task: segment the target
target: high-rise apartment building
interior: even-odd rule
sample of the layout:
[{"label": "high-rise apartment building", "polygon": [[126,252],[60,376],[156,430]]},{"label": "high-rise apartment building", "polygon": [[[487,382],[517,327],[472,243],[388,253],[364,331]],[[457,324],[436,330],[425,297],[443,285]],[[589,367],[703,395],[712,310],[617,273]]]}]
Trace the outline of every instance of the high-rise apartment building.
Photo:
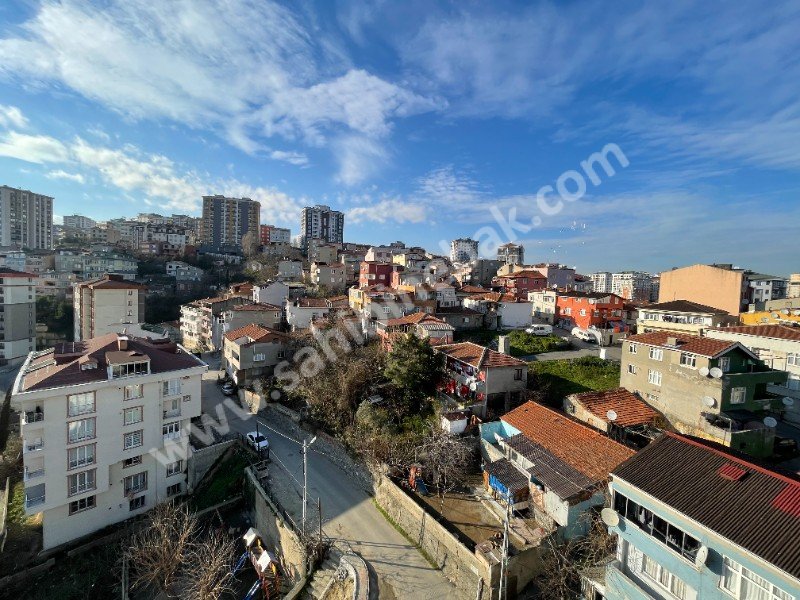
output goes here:
[{"label": "high-rise apartment building", "polygon": [[0,246],[15,247],[34,249],[51,249],[53,245],[53,198],[28,191],[0,185]]},{"label": "high-rise apartment building", "polygon": [[43,549],[50,549],[134,516],[187,491],[187,470],[190,420],[201,414],[201,380],[207,365],[168,339],[151,340],[112,333],[81,342],[63,344],[49,350],[29,354],[12,389],[12,407],[20,412],[20,435],[23,441],[25,512],[29,515],[42,513]]},{"label": "high-rise apartment building", "polygon": [[605,293],[611,293],[612,285],[612,274],[609,272],[597,272],[590,275],[594,292]]},{"label": "high-rise apartment building", "polygon": [[328,205],[316,205],[312,207],[305,207],[302,211],[301,215],[300,234],[303,239],[303,247],[307,249],[308,239],[318,239],[323,240],[328,243],[343,243],[344,214],[342,212],[333,210]]},{"label": "high-rise apartment building", "polygon": [[657,298],[657,292],[654,296],[654,284],[652,275],[646,272],[628,271],[627,272],[613,273],[611,283],[611,292],[625,299],[630,300],[655,301]]},{"label": "high-rise apartment building", "polygon": [[282,228],[271,225],[260,225],[260,243],[265,246],[270,244],[281,243],[289,244],[291,240],[290,230],[287,228]]},{"label": "high-rise apartment building", "polygon": [[96,226],[97,224],[95,220],[82,215],[75,214],[73,215],[67,215],[63,217],[63,225],[64,229],[81,230],[90,229]]},{"label": "high-rise apartment building", "polygon": [[118,333],[128,325],[143,323],[145,319],[145,301],[146,287],[124,279],[121,275],[109,274],[99,279],[75,284],[73,297],[74,315],[74,341],[85,340],[110,333]]},{"label": "high-rise apartment building", "polygon": [[462,263],[471,261],[478,258],[478,241],[467,238],[460,238],[451,241],[450,261]]},{"label": "high-rise apartment building", "polygon": [[513,243],[507,243],[498,247],[497,256],[497,260],[507,265],[524,265],[524,246]]},{"label": "high-rise apartment building", "polygon": [[214,248],[220,248],[224,246],[232,246],[241,247],[244,235],[252,230],[258,237],[260,234],[260,203],[248,198],[229,198],[221,195],[203,196],[203,207],[201,227],[201,242]]},{"label": "high-rise apartment building", "polygon": [[25,356],[35,349],[36,297],[36,285],[37,279],[35,275],[0,266],[0,361],[11,361]]}]

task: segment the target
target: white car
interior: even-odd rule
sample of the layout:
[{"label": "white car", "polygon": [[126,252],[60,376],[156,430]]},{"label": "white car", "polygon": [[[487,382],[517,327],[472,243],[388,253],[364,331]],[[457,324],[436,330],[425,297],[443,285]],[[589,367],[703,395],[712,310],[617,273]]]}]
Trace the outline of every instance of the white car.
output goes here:
[{"label": "white car", "polygon": [[535,335],[540,336],[547,336],[553,334],[553,328],[551,325],[543,324],[537,324],[532,326],[525,329],[526,333]]},{"label": "white car", "polygon": [[269,445],[268,441],[264,435],[259,432],[254,431],[246,434],[246,439],[248,444],[254,449],[260,453],[269,450]]}]

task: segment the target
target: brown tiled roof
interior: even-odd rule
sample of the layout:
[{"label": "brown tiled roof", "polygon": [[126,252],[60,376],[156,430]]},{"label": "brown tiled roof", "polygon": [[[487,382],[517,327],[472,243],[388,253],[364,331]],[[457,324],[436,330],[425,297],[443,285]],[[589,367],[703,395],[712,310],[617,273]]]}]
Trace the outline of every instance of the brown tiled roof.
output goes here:
[{"label": "brown tiled roof", "polygon": [[5,278],[35,278],[38,276],[36,275],[25,272],[19,271],[6,267],[0,267],[0,277]]},{"label": "brown tiled roof", "polygon": [[527,270],[527,269],[508,274],[498,277],[502,279],[505,278],[519,278],[526,277],[547,279],[544,275],[538,271],[534,270]]},{"label": "brown tiled roof", "polygon": [[328,306],[327,301],[322,298],[300,298],[296,301],[298,307],[305,308],[327,308]]},{"label": "brown tiled roof", "polygon": [[99,279],[77,283],[78,287],[96,289],[146,289],[146,286],[111,276],[107,275]]},{"label": "brown tiled roof", "polygon": [[527,366],[524,361],[471,342],[460,343],[438,346],[436,350],[454,358],[478,368],[516,367]]},{"label": "brown tiled roof", "polygon": [[470,285],[466,285],[456,290],[460,293],[475,294],[480,294],[490,292],[491,290],[478,286]]},{"label": "brown tiled roof", "polygon": [[255,312],[262,311],[278,311],[282,310],[281,307],[276,306],[268,303],[252,303],[248,304],[238,305],[232,308],[233,311],[251,311]]},{"label": "brown tiled roof", "polygon": [[[514,303],[518,301],[515,295],[509,293],[491,292],[470,296],[470,300],[484,300],[492,302],[509,302]],[[527,302],[527,300],[518,300],[521,302]]]},{"label": "brown tiled roof", "polygon": [[665,302],[650,304],[645,307],[649,310],[657,310],[692,313],[703,313],[727,315],[726,311],[713,307],[685,300],[674,300]]},{"label": "brown tiled roof", "polygon": [[[714,339],[678,333],[661,331],[640,334],[629,337],[627,341],[679,350],[685,352],[713,358],[737,345],[737,342]],[[667,338],[674,338],[679,342],[677,347],[667,346]]]},{"label": "brown tiled roof", "polygon": [[[800,481],[797,477],[767,469],[712,443],[667,433],[646,447],[633,457],[613,470],[614,475],[741,547],[796,578],[800,577]],[[744,471],[744,476],[738,477],[739,471]]]},{"label": "brown tiled roof", "polygon": [[459,306],[452,307],[440,307],[436,309],[436,314],[444,314],[467,315],[480,315],[480,312],[471,308]]},{"label": "brown tiled roof", "polygon": [[[68,343],[44,352],[35,353],[23,374],[21,390],[28,391],[81,384],[107,380],[106,361],[109,355],[113,358],[119,358],[118,335],[114,332],[81,342]],[[138,353],[142,359],[146,355],[150,360],[150,373],[158,373],[181,370],[206,365],[191,354],[185,352],[169,341],[160,342],[148,339],[128,336],[128,347],[125,353]],[[87,362],[95,362],[99,365],[97,369],[81,370],[80,365]]]},{"label": "brown tiled roof", "polygon": [[230,331],[225,334],[226,339],[233,342],[242,338],[247,338],[250,343],[263,342],[276,340],[281,341],[288,340],[289,336],[283,333],[258,324],[249,324],[235,330]]},{"label": "brown tiled roof", "polygon": [[741,334],[750,336],[759,337],[781,339],[791,341],[800,341],[800,328],[796,328],[778,324],[760,325],[736,326],[710,329],[709,331],[717,331],[725,333]]},{"label": "brown tiled roof", "polygon": [[572,395],[571,398],[578,402],[587,410],[608,424],[609,420],[607,416],[608,411],[614,410],[618,416],[613,423],[622,427],[650,423],[658,416],[658,412],[653,409],[636,394],[624,388],[618,388],[613,390],[601,391],[590,391]]},{"label": "brown tiled roof", "polygon": [[518,430],[527,438],[540,446],[595,482],[605,481],[613,469],[634,454],[632,450],[614,441],[595,430],[570,419],[564,415],[534,402],[529,401],[500,418]]}]

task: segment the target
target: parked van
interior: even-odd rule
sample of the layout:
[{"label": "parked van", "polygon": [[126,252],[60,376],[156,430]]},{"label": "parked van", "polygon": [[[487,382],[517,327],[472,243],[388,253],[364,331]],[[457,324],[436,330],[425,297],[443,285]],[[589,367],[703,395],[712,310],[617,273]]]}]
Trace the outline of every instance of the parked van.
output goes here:
[{"label": "parked van", "polygon": [[546,324],[535,324],[525,329],[526,333],[527,333],[539,336],[547,336],[553,334],[553,326]]}]

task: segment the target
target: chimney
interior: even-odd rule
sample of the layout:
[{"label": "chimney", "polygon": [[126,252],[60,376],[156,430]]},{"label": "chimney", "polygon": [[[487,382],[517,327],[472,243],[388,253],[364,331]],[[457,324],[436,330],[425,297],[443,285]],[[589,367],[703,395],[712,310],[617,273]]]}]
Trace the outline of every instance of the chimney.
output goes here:
[{"label": "chimney", "polygon": [[498,352],[505,354],[510,354],[510,343],[509,339],[507,335],[503,335],[498,337]]},{"label": "chimney", "polygon": [[677,338],[675,337],[667,337],[666,341],[666,345],[668,346],[677,347],[679,343]]},{"label": "chimney", "polygon": [[128,349],[128,344],[129,338],[125,335],[119,335],[118,338],[118,348],[120,351],[124,351]]}]

